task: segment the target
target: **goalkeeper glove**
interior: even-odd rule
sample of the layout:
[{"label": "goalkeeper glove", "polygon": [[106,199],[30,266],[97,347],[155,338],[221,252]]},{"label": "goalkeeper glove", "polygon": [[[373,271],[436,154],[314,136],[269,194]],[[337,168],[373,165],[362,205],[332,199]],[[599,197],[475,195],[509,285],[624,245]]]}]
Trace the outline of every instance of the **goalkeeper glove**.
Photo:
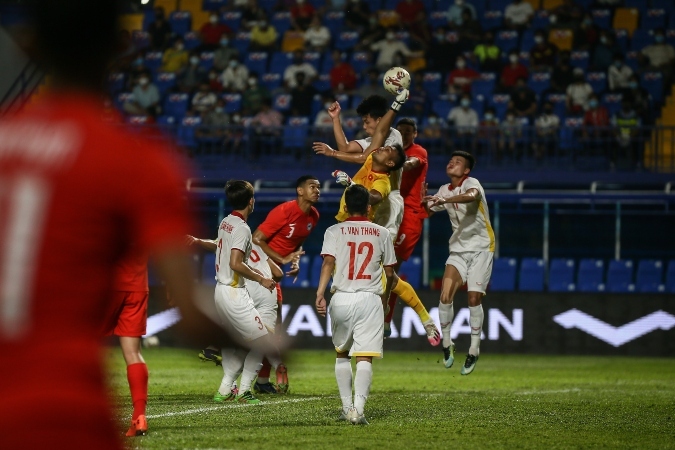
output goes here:
[{"label": "goalkeeper glove", "polygon": [[348,187],[354,184],[352,180],[344,171],[337,170],[333,172],[332,171],[332,176],[336,178],[336,182],[345,186]]},{"label": "goalkeeper glove", "polygon": [[407,100],[409,97],[409,90],[404,88],[400,90],[390,108],[396,112],[398,112],[403,105]]}]

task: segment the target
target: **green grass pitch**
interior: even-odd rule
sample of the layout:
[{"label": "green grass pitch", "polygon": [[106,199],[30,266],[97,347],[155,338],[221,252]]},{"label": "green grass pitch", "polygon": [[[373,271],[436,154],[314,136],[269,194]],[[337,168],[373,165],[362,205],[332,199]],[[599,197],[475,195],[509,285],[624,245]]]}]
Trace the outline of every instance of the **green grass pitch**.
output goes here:
[{"label": "green grass pitch", "polygon": [[[459,354],[453,369],[444,369],[440,353],[404,353],[386,352],[384,359],[375,361],[372,389],[365,409],[370,426],[357,426],[337,421],[340,405],[334,374],[334,353],[330,351],[295,351],[288,360],[291,393],[284,396],[261,396],[263,405],[216,404],[211,401],[222,377],[222,368],[197,360],[197,350],[154,348],[143,351],[150,370],[148,413],[150,430],[147,437],[125,438],[130,447],[153,449],[185,448],[252,449],[404,449],[409,450],[454,448],[610,448],[675,448],[675,359],[575,356],[482,355],[473,374],[462,377],[459,372],[464,358]],[[123,360],[118,349],[111,349],[109,363],[121,430],[127,428],[131,408]]]}]

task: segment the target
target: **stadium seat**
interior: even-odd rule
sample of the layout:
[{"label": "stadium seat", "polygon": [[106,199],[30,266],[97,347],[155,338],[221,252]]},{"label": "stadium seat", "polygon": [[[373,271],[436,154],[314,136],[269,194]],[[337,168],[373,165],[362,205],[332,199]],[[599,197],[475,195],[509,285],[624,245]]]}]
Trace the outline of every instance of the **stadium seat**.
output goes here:
[{"label": "stadium seat", "polygon": [[675,12],[675,2],[674,4],[672,0],[651,0],[651,7],[654,8],[661,8],[666,10],[672,18],[672,16]]},{"label": "stadium seat", "polygon": [[221,23],[228,26],[233,32],[239,31],[241,24],[242,16],[242,12],[232,11],[227,12],[223,13],[220,19]]},{"label": "stadium seat", "polygon": [[249,52],[245,58],[245,64],[250,72],[255,72],[258,74],[262,74],[267,72],[268,58],[269,60],[268,53],[264,52]]},{"label": "stadium seat", "polygon": [[654,39],[653,37],[652,30],[648,29],[637,29],[633,34],[631,40],[630,49],[636,51],[641,51],[645,47],[653,43]]},{"label": "stadium seat", "polygon": [[368,69],[372,66],[371,60],[371,56],[370,52],[353,52],[351,59],[351,64],[354,70],[358,74],[363,74]]},{"label": "stadium seat", "polygon": [[162,59],[163,55],[162,52],[147,52],[144,57],[144,63],[145,67],[152,71],[153,73],[157,72],[160,68],[162,64]]},{"label": "stadium seat", "polygon": [[169,132],[173,132],[176,124],[176,120],[173,116],[167,115],[161,115],[156,118],[156,122],[159,127],[162,131]]},{"label": "stadium seat", "polygon": [[559,116],[562,119],[564,119],[566,115],[566,94],[548,94],[546,97],[546,101],[551,102],[553,106],[555,114]]},{"label": "stadium seat", "polygon": [[148,32],[139,30],[134,30],[132,33],[132,40],[136,48],[140,50],[150,47],[150,36]]},{"label": "stadium seat", "polygon": [[[577,277],[577,287],[580,292],[596,292],[604,290],[603,279],[604,281],[604,264],[603,260],[597,259],[580,259]],[[602,289],[599,288],[602,284]]]},{"label": "stadium seat", "polygon": [[574,277],[574,271],[575,265],[573,259],[561,258],[555,258],[551,260],[549,269],[548,286],[548,290],[551,292],[567,292],[575,290]]},{"label": "stadium seat", "polygon": [[518,50],[519,37],[517,31],[509,30],[504,30],[496,33],[495,38],[495,45],[501,49],[502,53],[507,53],[513,50]]},{"label": "stadium seat", "polygon": [[319,283],[322,264],[323,264],[323,259],[321,255],[315,255],[312,260],[310,270],[309,283],[311,288],[317,288]]},{"label": "stadium seat", "polygon": [[607,76],[605,72],[588,72],[586,75],[586,79],[590,86],[592,87],[595,94],[600,94],[607,90]]},{"label": "stadium seat", "polygon": [[634,285],[632,284],[633,278],[633,262],[630,260],[610,260],[607,275],[607,288],[609,292],[620,293],[630,292],[634,290]]},{"label": "stadium seat", "polygon": [[545,10],[542,9],[535,11],[531,26],[534,29],[546,29],[550,24],[549,12]]},{"label": "stadium seat", "polygon": [[490,282],[489,289],[496,292],[501,291],[505,291],[510,292],[515,290],[516,280],[516,269],[517,263],[515,258],[496,258],[493,262],[493,268]]},{"label": "stadium seat", "polygon": [[126,122],[130,125],[135,126],[139,126],[146,125],[151,122],[150,121],[150,117],[146,115],[131,115],[126,118]]},{"label": "stadium seat", "polygon": [[590,55],[588,51],[572,51],[570,54],[570,65],[575,68],[578,67],[584,69],[585,72],[588,68],[590,60]]},{"label": "stadium seat", "polygon": [[436,11],[430,13],[428,19],[430,26],[434,29],[444,26],[446,26],[448,21],[447,16],[447,11]]},{"label": "stadium seat", "polygon": [[276,29],[278,34],[282,35],[291,28],[291,16],[290,12],[276,12],[272,17],[270,24]]},{"label": "stadium seat", "polygon": [[156,76],[154,82],[157,87],[159,91],[161,96],[163,96],[171,89],[176,85],[176,74],[172,72],[159,72]]},{"label": "stadium seat", "polygon": [[535,34],[535,30],[531,28],[527,28],[529,29],[524,30],[521,37],[520,50],[526,52],[530,52],[533,47],[534,47],[535,43],[534,38]]},{"label": "stadium seat", "polygon": [[326,14],[323,20],[323,24],[328,28],[331,33],[331,35],[335,35],[343,29],[344,23],[344,12],[331,11]]},{"label": "stadium seat", "polygon": [[578,151],[581,146],[579,142],[579,131],[583,124],[583,117],[567,117],[563,122],[564,126],[560,127],[559,149],[565,150]]},{"label": "stadium seat", "polygon": [[675,258],[669,261],[666,273],[666,291],[670,293],[675,293]]},{"label": "stadium seat", "polygon": [[623,29],[614,29],[615,41],[622,52],[627,52],[629,45],[629,36],[627,31]]},{"label": "stadium seat", "polygon": [[446,120],[454,104],[449,100],[439,99],[432,102],[432,111],[436,113],[442,119]]},{"label": "stadium seat", "polygon": [[510,0],[489,0],[489,6],[491,10],[495,10],[504,11],[508,5],[512,3],[512,1]]},{"label": "stadium seat", "polygon": [[422,287],[421,281],[422,277],[422,258],[414,256],[402,264],[400,269],[398,275],[405,279],[414,289],[418,289]]},{"label": "stadium seat", "polygon": [[304,57],[304,62],[308,63],[313,66],[316,71],[319,72],[321,61],[321,53],[317,52],[305,52]]},{"label": "stadium seat", "polygon": [[572,50],[573,38],[573,31],[569,29],[551,29],[549,33],[548,39],[550,43],[556,45],[560,51],[568,50]]},{"label": "stadium seat", "polygon": [[330,81],[330,75],[326,73],[321,73],[315,80],[312,85],[316,90],[321,92],[330,90],[331,86]]},{"label": "stadium seat", "polygon": [[187,11],[174,11],[169,15],[169,19],[168,21],[171,26],[172,32],[177,35],[183,35],[190,31],[191,31],[191,27],[192,17],[191,13]]},{"label": "stadium seat", "polygon": [[539,258],[523,258],[521,262],[518,285],[518,290],[526,292],[541,292],[544,290],[545,264],[544,260]]},{"label": "stadium seat", "polygon": [[113,72],[108,75],[107,82],[108,92],[112,94],[113,96],[120,92],[124,90],[126,81],[126,77],[124,73],[118,72]]},{"label": "stadium seat", "polygon": [[285,112],[290,109],[291,97],[289,94],[279,94],[273,97],[273,108],[281,112]]},{"label": "stadium seat", "polygon": [[271,73],[283,74],[287,67],[291,64],[292,60],[292,54],[289,54],[281,52],[276,52],[272,54],[269,69]]},{"label": "stadium seat", "polygon": [[614,28],[620,28],[625,29],[631,36],[638,26],[639,13],[638,9],[634,8],[622,8],[620,7],[615,10],[612,26]]},{"label": "stadium seat", "polygon": [[189,51],[193,50],[201,45],[201,40],[198,32],[191,31],[187,33],[183,36],[183,41],[185,49]]},{"label": "stadium seat", "polygon": [[203,258],[201,272],[201,280],[203,284],[216,286],[215,273],[215,268],[216,256],[215,252],[208,252],[203,255]]},{"label": "stadium seat", "polygon": [[662,283],[663,273],[663,264],[661,260],[643,259],[638,262],[635,286],[638,292],[651,293],[662,292],[665,290]]},{"label": "stadium seat", "polygon": [[237,93],[227,93],[222,96],[225,103],[225,107],[224,108],[227,113],[231,114],[240,111],[242,106],[242,95]]},{"label": "stadium seat", "polygon": [[300,257],[299,266],[299,271],[297,276],[297,280],[295,281],[294,285],[302,288],[308,288],[310,285],[310,275],[311,267],[310,265],[311,259],[308,255],[304,255]]},{"label": "stadium seat", "polygon": [[659,8],[655,8],[653,9],[647,9],[643,14],[641,20],[641,28],[644,29],[653,30],[659,28],[665,28],[667,24],[667,13],[665,9]]},{"label": "stadium seat", "polygon": [[235,34],[235,38],[232,44],[234,48],[238,50],[240,54],[244,54],[247,52],[251,42],[251,33],[249,32],[240,31]]},{"label": "stadium seat", "polygon": [[601,104],[607,108],[610,115],[616,114],[621,108],[621,103],[623,96],[622,94],[611,93],[607,93],[601,96]]},{"label": "stadium seat", "polygon": [[359,39],[359,33],[352,31],[342,31],[338,36],[334,44],[336,49],[344,51],[353,49],[354,46],[358,43]]},{"label": "stadium seat", "polygon": [[175,118],[182,119],[185,115],[188,109],[189,105],[189,95],[185,93],[176,93],[174,94],[170,94],[165,97],[164,106],[164,111],[163,111],[166,116],[171,116]]},{"label": "stadium seat", "polygon": [[549,72],[533,72],[530,74],[530,78],[528,82],[528,86],[537,94],[540,95],[546,90],[550,88],[550,82],[551,76]]},{"label": "stadium seat", "polygon": [[602,29],[609,30],[612,26],[611,22],[612,18],[611,10],[607,9],[593,9],[591,13],[593,24]]},{"label": "stadium seat", "polygon": [[645,72],[640,75],[640,84],[644,89],[648,91],[655,103],[659,103],[663,101],[663,78],[661,72]]},{"label": "stadium seat", "polygon": [[206,70],[207,71],[211,69],[213,67],[214,63],[214,52],[210,51],[206,51],[208,52],[201,52],[199,56],[199,66]]},{"label": "stadium seat", "polygon": [[435,97],[439,96],[442,92],[443,84],[443,78],[441,72],[426,72],[423,76],[422,86],[424,90],[430,96]]},{"label": "stadium seat", "polygon": [[[665,32],[666,38],[666,42],[671,45],[675,46],[675,29],[667,29]],[[673,21],[675,21],[675,10],[671,15]]]},{"label": "stadium seat", "polygon": [[488,96],[488,106],[492,106],[495,110],[496,113],[500,120],[504,120],[508,106],[510,102],[510,96],[507,94],[493,94],[492,96]]},{"label": "stadium seat", "polygon": [[220,11],[222,7],[227,5],[227,0],[203,0],[203,7],[202,5],[203,10],[208,11]]},{"label": "stadium seat", "polygon": [[635,51],[628,51],[625,56],[625,64],[631,68],[634,72],[638,72],[639,70],[639,53]]},{"label": "stadium seat", "polygon": [[473,81],[471,86],[472,94],[475,95],[482,95],[488,97],[492,95],[494,91],[496,84],[496,74],[487,72],[489,73],[482,73],[480,78]]},{"label": "stadium seat", "polygon": [[118,111],[122,111],[123,109],[123,105],[127,102],[133,101],[134,97],[132,93],[130,92],[120,92],[114,97],[113,98],[113,103]]},{"label": "stadium seat", "polygon": [[287,122],[283,128],[283,146],[285,150],[294,149],[300,149],[305,146],[309,129],[309,118],[307,117],[292,116],[288,118]]},{"label": "stadium seat", "polygon": [[200,117],[196,116],[192,116],[188,117],[184,117],[181,121],[177,131],[178,144],[181,146],[191,148],[196,148],[198,145],[195,134],[196,129],[202,122]]},{"label": "stadium seat", "polygon": [[503,19],[503,11],[497,10],[489,10],[484,12],[482,16],[480,21],[481,25],[484,30],[493,30],[498,29],[502,27]]}]

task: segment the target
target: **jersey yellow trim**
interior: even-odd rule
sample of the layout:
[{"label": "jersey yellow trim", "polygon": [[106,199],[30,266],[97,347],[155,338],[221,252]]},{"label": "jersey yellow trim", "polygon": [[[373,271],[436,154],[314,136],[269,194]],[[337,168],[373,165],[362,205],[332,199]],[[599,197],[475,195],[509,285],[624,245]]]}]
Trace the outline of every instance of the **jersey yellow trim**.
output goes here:
[{"label": "jersey yellow trim", "polygon": [[494,252],[495,248],[495,237],[494,232],[489,221],[489,217],[487,217],[485,210],[483,206],[482,199],[479,203],[479,210],[484,218],[488,235],[489,235],[490,241],[489,251]]},{"label": "jersey yellow trim", "polygon": [[238,273],[233,271],[233,282],[229,285],[232,287],[239,287],[239,277]]},{"label": "jersey yellow trim", "polygon": [[380,352],[354,352],[353,351],[352,356],[366,356],[379,357],[383,354]]}]

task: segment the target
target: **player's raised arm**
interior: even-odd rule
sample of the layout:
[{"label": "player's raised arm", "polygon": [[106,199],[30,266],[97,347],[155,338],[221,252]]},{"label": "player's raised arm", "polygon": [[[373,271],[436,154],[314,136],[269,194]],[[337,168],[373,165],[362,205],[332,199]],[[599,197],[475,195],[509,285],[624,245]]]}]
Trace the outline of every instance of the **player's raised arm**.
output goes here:
[{"label": "player's raised arm", "polygon": [[363,152],[366,156],[375,150],[383,146],[389,133],[395,117],[400,109],[409,97],[409,89],[402,89],[400,90],[390,108],[379,121],[372,136],[372,140],[370,144]]},{"label": "player's raised arm", "polygon": [[448,203],[455,203],[459,204],[470,203],[477,201],[480,201],[481,197],[480,191],[475,188],[471,188],[465,192],[465,193],[449,197],[444,197],[437,194],[433,196],[427,196],[422,199],[428,206],[428,208],[432,208],[436,207],[441,206]]},{"label": "player's raised arm", "polygon": [[341,108],[338,101],[336,101],[329,107],[327,111],[333,122],[333,129],[338,151],[347,152],[362,152],[362,149],[360,145],[354,141],[348,141],[345,134],[341,123],[340,114]]},{"label": "player's raised arm", "polygon": [[229,264],[230,268],[238,274],[250,280],[257,282],[270,291],[275,287],[276,283],[274,280],[265,278],[260,273],[253,270],[244,260],[244,254],[240,249],[233,248],[231,251]]},{"label": "player's raised arm", "polygon": [[334,271],[335,265],[335,257],[330,255],[324,255],[321,270],[319,284],[317,290],[315,306],[318,314],[324,317],[326,316],[327,309],[326,302],[324,295],[331,277]]},{"label": "player's raised arm", "polygon": [[268,238],[259,228],[252,234],[252,239],[253,243],[261,247],[265,253],[277,263],[283,265],[288,263],[292,261],[294,257],[292,253],[284,257],[270,247],[267,242]]},{"label": "player's raised arm", "polygon": [[202,239],[187,235],[185,239],[186,246],[191,246],[196,245],[207,251],[215,252],[217,249],[217,239],[212,240],[206,239]]}]

